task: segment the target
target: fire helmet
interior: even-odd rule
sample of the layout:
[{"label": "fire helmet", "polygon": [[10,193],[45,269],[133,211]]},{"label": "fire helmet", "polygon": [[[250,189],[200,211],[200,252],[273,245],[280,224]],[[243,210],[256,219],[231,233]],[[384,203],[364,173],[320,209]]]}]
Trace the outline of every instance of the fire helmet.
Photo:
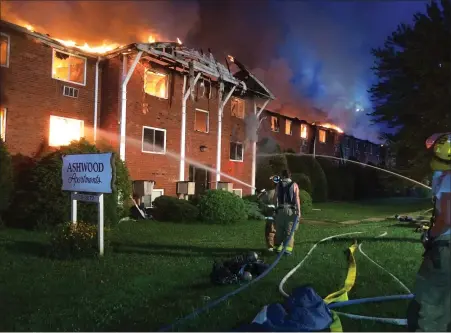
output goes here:
[{"label": "fire helmet", "polygon": [[437,133],[433,135],[426,140],[426,149],[432,149],[434,155],[430,165],[433,171],[446,171],[451,170],[451,132],[447,133]]},{"label": "fire helmet", "polygon": [[247,262],[252,263],[252,262],[256,262],[258,259],[258,254],[255,252],[252,251],[248,253],[246,257]]},{"label": "fire helmet", "polygon": [[244,271],[244,273],[242,275],[242,279],[246,281],[251,281],[253,277],[252,278],[252,274],[248,271]]}]

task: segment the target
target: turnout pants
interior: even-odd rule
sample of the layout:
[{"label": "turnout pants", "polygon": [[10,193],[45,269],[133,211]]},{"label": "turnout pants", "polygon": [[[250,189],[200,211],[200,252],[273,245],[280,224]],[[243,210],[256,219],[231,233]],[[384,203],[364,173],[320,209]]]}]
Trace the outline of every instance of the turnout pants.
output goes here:
[{"label": "turnout pants", "polygon": [[409,305],[407,317],[409,331],[425,332],[429,331],[440,332],[451,331],[451,310],[450,303],[451,299],[450,250],[450,235],[443,235],[436,238],[430,248],[425,252],[423,261],[417,274],[414,293],[415,297]]},{"label": "turnout pants", "polygon": [[275,244],[275,238],[276,232],[275,221],[273,220],[268,220],[266,221],[265,230],[265,236],[267,247],[268,248],[274,248]]},{"label": "turnout pants", "polygon": [[[283,206],[277,210],[276,217],[275,216],[276,232],[275,241],[277,248],[278,253],[283,250],[283,244],[289,236],[294,222],[295,214],[295,210],[290,206]],[[289,242],[286,249],[287,252],[290,253],[293,251],[294,241],[294,233],[293,236]],[[298,227],[297,225],[296,231]]]}]

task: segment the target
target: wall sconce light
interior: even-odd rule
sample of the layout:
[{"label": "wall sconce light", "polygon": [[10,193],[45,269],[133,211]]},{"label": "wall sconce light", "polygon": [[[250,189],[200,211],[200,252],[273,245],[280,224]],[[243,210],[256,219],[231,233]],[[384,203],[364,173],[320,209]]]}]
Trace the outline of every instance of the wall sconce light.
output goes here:
[{"label": "wall sconce light", "polygon": [[202,145],[200,147],[200,151],[203,152],[207,151],[208,149],[206,146]]}]

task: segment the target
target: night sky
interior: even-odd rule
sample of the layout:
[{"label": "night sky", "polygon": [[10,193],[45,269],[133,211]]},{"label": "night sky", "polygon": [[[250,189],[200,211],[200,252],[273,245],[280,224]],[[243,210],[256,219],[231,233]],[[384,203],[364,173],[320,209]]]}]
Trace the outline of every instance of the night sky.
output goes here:
[{"label": "night sky", "polygon": [[[116,2],[49,1],[2,2],[2,18],[12,21],[20,19],[35,26],[37,31],[48,33],[53,37],[74,40],[78,42],[100,43],[105,40],[123,43],[142,41],[148,33],[157,33],[161,39],[175,40],[179,36],[186,45],[206,50],[210,48],[217,57],[224,59],[229,53],[239,59],[257,74],[279,99],[269,105],[270,109],[292,116],[312,121],[330,120],[340,126],[347,132],[361,138],[376,141],[378,137],[378,128],[370,125],[370,119],[364,114],[372,109],[367,91],[373,79],[370,68],[374,62],[369,50],[380,45],[400,22],[410,23],[415,12],[424,11],[427,1],[301,1],[249,0],[236,1],[210,0],[178,1],[120,1]],[[317,112],[317,108],[325,112]]]}]

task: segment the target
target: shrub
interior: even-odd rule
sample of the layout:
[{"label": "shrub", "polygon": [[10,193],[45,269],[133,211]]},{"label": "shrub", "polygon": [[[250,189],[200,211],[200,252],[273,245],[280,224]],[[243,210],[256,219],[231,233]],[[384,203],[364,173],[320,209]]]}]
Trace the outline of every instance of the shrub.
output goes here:
[{"label": "shrub", "polygon": [[245,208],[248,220],[264,220],[265,218],[260,209],[259,204],[260,203],[252,201],[246,200],[244,200]]},{"label": "shrub", "polygon": [[165,196],[161,196],[156,198],[153,204],[154,208],[152,212],[154,218],[160,221],[185,222],[189,222],[196,221],[198,217],[199,213],[198,208],[188,201],[179,199],[175,197]]},{"label": "shrub", "polygon": [[61,259],[76,258],[91,256],[93,256],[98,252],[97,237],[97,227],[96,225],[79,221],[75,224],[69,222],[61,224],[56,227],[51,235],[50,250],[50,256]]},{"label": "shrub", "polygon": [[310,179],[306,174],[302,173],[296,173],[292,174],[292,180],[297,183],[300,189],[304,190],[310,194],[312,193],[312,185]]},{"label": "shrub", "polygon": [[245,201],[253,202],[258,203],[259,199],[258,201],[258,197],[255,193],[254,195],[248,195],[243,197],[242,199]]},{"label": "shrub", "polygon": [[247,219],[246,210],[244,200],[234,194],[227,191],[219,190],[209,190],[201,199],[199,205],[199,210],[201,221],[209,223],[230,224],[242,221]]},{"label": "shrub", "polygon": [[313,208],[312,199],[309,193],[304,190],[300,190],[299,196],[300,194],[301,208],[301,213],[303,214],[307,214],[311,212]]},{"label": "shrub", "polygon": [[9,206],[11,201],[11,197],[13,186],[13,172],[11,155],[9,153],[6,148],[6,146],[0,138],[0,223],[3,219],[2,217]]}]

